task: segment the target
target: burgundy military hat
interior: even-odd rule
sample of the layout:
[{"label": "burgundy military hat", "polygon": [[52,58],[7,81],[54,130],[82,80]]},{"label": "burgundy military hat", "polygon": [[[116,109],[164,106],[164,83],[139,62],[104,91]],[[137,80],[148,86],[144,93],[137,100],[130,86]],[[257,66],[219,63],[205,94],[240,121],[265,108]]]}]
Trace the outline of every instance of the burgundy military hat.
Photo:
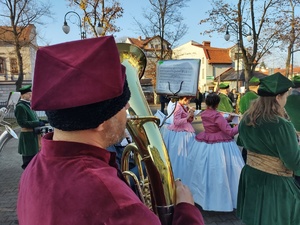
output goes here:
[{"label": "burgundy military hat", "polygon": [[130,97],[130,93],[126,79],[125,72],[125,67],[121,65],[118,50],[113,36],[102,37],[63,43],[51,46],[40,48],[37,53],[32,91],[32,100],[31,105],[33,110],[42,110],[46,111],[50,125],[61,130],[78,130],[94,128],[106,120],[118,113],[126,104]]},{"label": "burgundy military hat", "polygon": [[125,73],[122,70],[118,51],[113,36],[107,36],[105,37],[88,39],[64,43],[40,48],[37,52],[34,75],[33,87],[32,106],[33,110],[54,110],[80,106],[103,101],[109,99],[122,95],[125,77]]}]

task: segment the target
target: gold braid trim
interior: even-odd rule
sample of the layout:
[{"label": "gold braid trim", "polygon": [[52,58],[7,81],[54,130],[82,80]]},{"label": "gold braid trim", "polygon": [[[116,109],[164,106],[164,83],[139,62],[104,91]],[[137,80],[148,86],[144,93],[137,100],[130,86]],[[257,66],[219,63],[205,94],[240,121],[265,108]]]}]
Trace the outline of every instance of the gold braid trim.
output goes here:
[{"label": "gold braid trim", "polygon": [[255,153],[248,150],[247,153],[247,160],[246,164],[254,168],[270,174],[281,176],[290,177],[294,176],[293,175],[293,171],[290,170],[285,167],[283,163],[279,158],[271,156]]},{"label": "gold braid trim", "polygon": [[21,132],[33,132],[33,128],[21,128]]}]

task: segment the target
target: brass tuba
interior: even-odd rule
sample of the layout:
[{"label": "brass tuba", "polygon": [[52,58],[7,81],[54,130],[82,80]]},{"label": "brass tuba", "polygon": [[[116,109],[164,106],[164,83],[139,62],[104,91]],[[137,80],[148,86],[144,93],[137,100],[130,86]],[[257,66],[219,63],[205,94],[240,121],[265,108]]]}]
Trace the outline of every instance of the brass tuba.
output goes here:
[{"label": "brass tuba", "polygon": [[14,131],[9,125],[11,125],[8,122],[4,121],[4,117],[8,114],[11,108],[12,107],[4,108],[6,107],[2,107],[0,110],[0,125],[4,126],[5,130],[1,133],[0,138],[0,152],[1,152],[8,141],[12,138],[18,139],[18,137],[16,133]]},{"label": "brass tuba", "polygon": [[5,129],[1,134],[0,137],[0,152],[1,152],[8,141],[12,138],[18,139],[18,137],[16,133],[7,125],[4,125]]},{"label": "brass tuba", "polygon": [[[158,127],[159,123],[159,119],[153,115],[143,93],[139,79],[143,76],[146,65],[146,57],[143,51],[139,48],[137,46],[125,43],[119,43],[117,44],[121,62],[126,68],[126,74],[129,87],[131,93],[131,97],[129,101],[130,107],[128,110],[129,118],[127,122],[127,128],[132,138],[133,142],[126,147],[123,154],[121,166],[124,175],[131,174],[128,167],[128,160],[129,152],[134,152],[134,154],[138,160],[140,179],[134,179],[138,182],[138,186],[142,186],[140,192],[147,190],[149,190],[151,199],[149,208],[153,210],[158,216],[163,225],[168,225],[172,224],[172,219],[174,210],[175,196],[175,184],[168,153]],[[148,175],[144,177],[142,170],[142,162],[145,166]],[[140,193],[140,198],[144,201],[144,196],[149,197],[149,193]],[[150,202],[145,199],[145,203]],[[147,189],[147,184],[149,185]]]}]

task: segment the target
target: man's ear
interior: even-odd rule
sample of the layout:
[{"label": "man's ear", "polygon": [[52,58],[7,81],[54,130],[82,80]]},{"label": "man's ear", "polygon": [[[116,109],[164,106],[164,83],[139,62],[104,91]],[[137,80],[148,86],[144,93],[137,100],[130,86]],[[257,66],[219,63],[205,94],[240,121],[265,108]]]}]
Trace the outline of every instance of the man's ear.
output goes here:
[{"label": "man's ear", "polygon": [[98,131],[102,131],[100,132],[104,131],[107,123],[107,121],[104,121],[104,122],[98,125],[98,127],[94,128]]}]

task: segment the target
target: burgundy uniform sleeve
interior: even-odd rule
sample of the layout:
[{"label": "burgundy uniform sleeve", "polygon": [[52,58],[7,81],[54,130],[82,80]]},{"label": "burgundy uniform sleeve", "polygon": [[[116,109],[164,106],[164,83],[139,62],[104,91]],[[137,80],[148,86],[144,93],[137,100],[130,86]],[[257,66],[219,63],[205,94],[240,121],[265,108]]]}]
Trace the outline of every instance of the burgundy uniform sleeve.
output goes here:
[{"label": "burgundy uniform sleeve", "polygon": [[197,207],[187,203],[180,203],[175,206],[175,208],[174,215],[172,225],[204,225],[204,221],[202,215],[200,211]]},{"label": "burgundy uniform sleeve", "polygon": [[123,224],[130,225],[137,225],[135,224],[144,225],[161,225],[161,223],[158,217],[148,208],[143,204],[141,202],[140,204],[136,204],[128,205],[125,207],[120,208],[114,212],[113,216],[112,216],[104,223],[107,225],[125,225]]}]

